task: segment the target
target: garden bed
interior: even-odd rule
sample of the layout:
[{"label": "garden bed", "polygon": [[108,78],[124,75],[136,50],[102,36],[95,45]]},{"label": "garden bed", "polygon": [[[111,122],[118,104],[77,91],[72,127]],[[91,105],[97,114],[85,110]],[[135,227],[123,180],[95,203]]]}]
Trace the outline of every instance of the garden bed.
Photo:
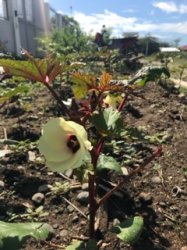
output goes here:
[{"label": "garden bed", "polygon": [[[165,249],[178,250],[187,245],[187,98],[176,93],[172,93],[153,83],[148,83],[146,87],[142,88],[138,95],[129,97],[126,108],[123,114],[125,123],[134,127],[142,127],[150,137],[148,142],[136,141],[130,145],[136,148],[136,155],[126,160],[132,167],[140,162],[133,162],[138,153],[146,158],[150,148],[163,144],[163,151],[161,156],[152,162],[138,175],[127,183],[108,200],[104,208],[100,209],[97,216],[99,227],[97,234],[100,249],[113,250],[111,249],[128,250],[132,249],[141,250],[160,250]],[[4,221],[41,221],[49,223],[54,228],[54,235],[50,240],[39,243],[32,239],[27,242],[23,248],[27,250],[42,249],[64,249],[74,239],[83,239],[88,236],[88,211],[87,186],[80,183],[75,179],[72,170],[65,175],[49,172],[45,166],[44,161],[39,153],[35,142],[39,139],[42,125],[47,122],[50,117],[59,116],[60,114],[47,90],[42,88],[22,103],[17,99],[6,105],[0,110],[1,122],[0,134],[2,139],[6,138],[26,142],[13,147],[6,148],[13,151],[0,159],[1,172],[0,193],[0,219]],[[133,247],[129,246],[117,239],[115,235],[108,230],[113,225],[124,219],[135,215],[141,215],[144,219],[144,230],[137,244]],[[101,196],[117,182],[118,177],[109,172],[100,179],[99,192]],[[34,194],[42,193],[38,199],[34,199]],[[118,158],[122,157],[126,153],[124,148]],[[64,182],[70,183],[67,187],[62,185]],[[38,212],[37,207],[42,207]],[[5,148],[2,144],[1,149]]]}]

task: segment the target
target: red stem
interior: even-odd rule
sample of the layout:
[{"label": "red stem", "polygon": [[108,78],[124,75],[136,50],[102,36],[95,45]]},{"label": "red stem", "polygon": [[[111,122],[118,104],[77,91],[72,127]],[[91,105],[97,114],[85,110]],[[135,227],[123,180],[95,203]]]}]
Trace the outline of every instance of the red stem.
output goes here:
[{"label": "red stem", "polygon": [[81,122],[81,123],[84,127],[87,121],[90,117],[90,114],[86,114],[83,118]]},{"label": "red stem", "polygon": [[96,199],[96,175],[95,175],[98,158],[103,147],[104,142],[104,138],[102,137],[101,137],[98,142],[97,146],[93,149],[91,154],[94,173],[93,175],[89,174],[89,203],[90,207],[89,209],[90,213],[89,226],[89,234],[90,238],[95,238],[95,221],[96,213],[98,205]]},{"label": "red stem", "polygon": [[95,184],[95,175],[93,175],[89,174],[89,203],[90,207],[89,209],[90,211],[89,216],[90,214],[89,223],[89,235],[91,239],[94,239],[95,237],[95,219],[97,208],[97,203],[95,197],[96,197]]},{"label": "red stem", "polygon": [[128,94],[125,94],[125,96],[120,104],[118,108],[118,111],[121,112],[126,103],[126,102],[128,98]]},{"label": "red stem", "polygon": [[102,150],[104,143],[104,139],[105,141],[104,137],[102,137],[99,139],[98,146],[96,148],[96,152],[97,158],[98,158]]}]

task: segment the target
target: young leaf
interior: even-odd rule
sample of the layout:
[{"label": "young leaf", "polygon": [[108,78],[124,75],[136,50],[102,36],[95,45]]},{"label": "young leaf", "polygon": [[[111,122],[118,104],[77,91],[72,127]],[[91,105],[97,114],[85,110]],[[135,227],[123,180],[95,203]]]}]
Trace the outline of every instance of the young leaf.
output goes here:
[{"label": "young leaf", "polygon": [[120,84],[113,83],[111,82],[112,78],[112,77],[109,73],[103,72],[103,74],[101,76],[97,89],[102,92],[109,91],[111,91],[115,93],[123,93],[124,89],[123,83],[122,85]]},{"label": "young leaf", "polygon": [[53,230],[52,230],[51,226],[45,223],[32,222],[30,223],[9,223],[1,221],[0,222],[0,249],[3,250],[17,250],[21,249],[22,244],[25,242],[28,237],[33,237],[38,240],[44,240],[51,234]]},{"label": "young leaf", "polygon": [[104,155],[105,154],[100,154],[97,165],[97,170],[101,170],[105,168],[116,171],[117,172],[122,173],[120,162],[119,164],[113,157]]},{"label": "young leaf", "polygon": [[103,73],[99,82],[97,80],[95,76],[91,75],[84,74],[77,72],[79,73],[74,73],[71,77],[71,81],[73,84],[73,90],[75,98],[79,99],[84,98],[87,94],[89,90],[95,90],[101,92],[110,91],[123,92],[123,87],[121,86],[115,85],[110,84],[111,78],[111,76],[107,73]]},{"label": "young leaf", "polygon": [[122,129],[123,122],[119,112],[111,107],[104,109],[102,112],[98,113],[93,113],[91,120],[92,124],[102,133],[107,134],[110,132],[113,132],[120,133],[121,127]]},{"label": "young leaf", "polygon": [[109,85],[112,78],[110,74],[105,72],[104,72],[101,77],[99,84],[100,87],[104,88]]},{"label": "young leaf", "polygon": [[135,244],[138,240],[142,232],[143,228],[143,218],[139,216],[135,216],[134,218],[130,218],[128,219],[116,226],[112,227],[111,231],[114,233],[116,233],[118,238],[127,243],[131,245]]},{"label": "young leaf", "polygon": [[78,72],[79,73],[74,73],[71,78],[71,80],[73,83],[73,87],[72,87],[74,95],[76,99],[81,99],[85,97],[86,97],[87,94],[89,89],[94,89],[96,86],[96,78],[94,76],[90,75],[82,74]]}]

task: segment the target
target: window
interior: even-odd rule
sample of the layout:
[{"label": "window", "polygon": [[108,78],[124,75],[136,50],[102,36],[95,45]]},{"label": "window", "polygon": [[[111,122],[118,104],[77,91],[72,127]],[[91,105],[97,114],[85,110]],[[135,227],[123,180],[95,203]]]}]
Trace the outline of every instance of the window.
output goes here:
[{"label": "window", "polygon": [[32,22],[33,20],[33,13],[32,4],[32,0],[25,0],[25,6],[26,20]]},{"label": "window", "polygon": [[18,17],[23,18],[23,4],[22,0],[17,0],[17,5]]},{"label": "window", "polygon": [[7,4],[7,0],[0,0],[0,18],[2,18],[7,19],[8,17]]}]

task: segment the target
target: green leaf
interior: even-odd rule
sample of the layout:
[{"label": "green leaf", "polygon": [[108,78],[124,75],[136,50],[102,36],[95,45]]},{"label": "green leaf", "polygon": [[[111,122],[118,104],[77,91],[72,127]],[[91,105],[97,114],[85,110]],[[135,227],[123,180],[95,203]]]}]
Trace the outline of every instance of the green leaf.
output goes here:
[{"label": "green leaf", "polygon": [[145,128],[143,127],[129,127],[131,126],[127,127],[129,126],[125,127],[123,131],[121,131],[121,137],[127,140],[128,139],[135,140],[133,141],[137,140],[141,140],[141,141],[145,140],[146,132]]},{"label": "green leaf", "polygon": [[104,155],[105,154],[100,154],[97,165],[97,169],[100,170],[104,169],[108,169],[116,171],[120,173],[122,173],[121,167],[120,163],[116,161],[113,157]]},{"label": "green leaf", "polygon": [[123,125],[123,123],[120,112],[119,112],[111,107],[105,109],[99,113],[94,113],[91,118],[91,121],[92,123],[100,132],[108,134],[108,132],[113,132],[120,133],[120,131]]},{"label": "green leaf", "polygon": [[[162,75],[164,75],[169,78],[170,77],[170,73],[168,69],[166,67],[160,66],[153,66],[149,67],[145,66],[135,75],[134,79],[136,79],[135,83],[136,83],[137,86],[143,86],[149,81],[155,81],[161,78]],[[131,82],[134,82],[133,78]]]},{"label": "green leaf", "polygon": [[163,74],[168,77],[170,77],[170,73],[168,69],[164,67],[156,68],[157,67],[149,69],[147,76],[148,76],[149,81],[153,80],[152,81],[159,79],[161,76]]},{"label": "green leaf", "polygon": [[82,241],[74,240],[71,244],[70,246],[69,244],[69,246],[64,249],[66,250],[84,250],[85,249],[84,246],[84,242]]},{"label": "green leaf", "polygon": [[24,86],[19,86],[13,89],[7,91],[2,94],[4,95],[1,95],[0,99],[0,103],[4,102],[8,100],[14,96],[18,94],[20,94],[28,92],[30,89],[30,87],[28,86],[22,85]]},{"label": "green leaf", "polygon": [[0,139],[0,144],[11,145],[15,145],[19,144],[19,141],[8,139]]},{"label": "green leaf", "polygon": [[116,226],[112,227],[111,231],[114,233],[116,233],[118,238],[127,243],[131,245],[135,244],[138,240],[142,232],[143,228],[143,218],[139,216],[135,216],[134,218],[130,218],[128,219]]},{"label": "green leaf", "polygon": [[28,59],[27,61],[23,61],[10,59],[0,59],[0,64],[4,69],[5,73],[15,76],[23,77],[24,78],[35,82],[37,81],[42,83],[51,82],[56,78],[56,76],[62,73],[62,68],[59,62],[51,57],[49,56],[43,59],[36,59],[30,55],[27,52],[25,53]]},{"label": "green leaf", "polygon": [[147,76],[143,77],[143,78],[138,80],[136,83],[137,86],[141,87],[145,86],[145,85],[149,80],[148,76]]},{"label": "green leaf", "polygon": [[91,240],[91,239],[86,242],[86,243],[82,241],[74,240],[73,239],[72,244],[65,248],[65,250],[95,250],[99,249],[97,247],[97,242],[95,240]]},{"label": "green leaf", "polygon": [[33,237],[38,240],[45,240],[49,235],[52,231],[52,229],[50,225],[45,223],[17,223],[9,223],[1,221],[0,222],[0,249],[3,250],[19,250],[24,242],[30,237]]}]

